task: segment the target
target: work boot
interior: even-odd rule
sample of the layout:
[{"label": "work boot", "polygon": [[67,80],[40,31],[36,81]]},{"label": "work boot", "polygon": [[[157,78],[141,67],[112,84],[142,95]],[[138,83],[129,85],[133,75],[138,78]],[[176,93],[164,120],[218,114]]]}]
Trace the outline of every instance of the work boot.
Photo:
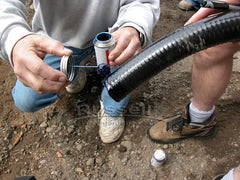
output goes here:
[{"label": "work boot", "polygon": [[194,8],[192,4],[186,0],[181,0],[178,5],[178,7],[182,10],[187,11],[194,10]]},{"label": "work boot", "polygon": [[100,101],[101,108],[98,114],[98,118],[100,119],[99,132],[99,134],[103,143],[111,143],[116,141],[120,138],[123,133],[125,125],[124,116],[123,118],[122,113],[120,116],[114,117],[109,116],[105,111],[104,108],[102,101]]},{"label": "work boot", "polygon": [[[67,92],[70,93],[79,93],[85,86],[87,80],[86,69],[84,68],[79,68],[78,73],[76,77],[74,79],[66,88]],[[85,60],[83,60],[80,64],[80,66],[84,66],[86,64],[87,60],[86,58]]]},{"label": "work boot", "polygon": [[189,103],[186,107],[182,116],[177,116],[170,118],[165,119],[157,123],[148,130],[148,134],[150,139],[156,142],[161,143],[174,143],[180,140],[192,137],[206,137],[211,136],[215,134],[216,123],[216,119],[214,113],[202,124],[198,123],[191,123],[190,117],[189,114]]},{"label": "work boot", "polygon": [[225,176],[223,175],[219,175],[215,176],[212,180],[220,180]]}]

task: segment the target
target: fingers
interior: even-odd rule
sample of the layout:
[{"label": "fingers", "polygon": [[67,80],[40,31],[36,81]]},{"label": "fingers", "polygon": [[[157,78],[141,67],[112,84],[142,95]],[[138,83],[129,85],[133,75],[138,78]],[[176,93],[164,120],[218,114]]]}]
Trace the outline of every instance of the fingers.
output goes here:
[{"label": "fingers", "polygon": [[[26,86],[30,87],[39,93],[54,92],[58,92],[68,84],[67,81],[67,77],[61,72],[57,70],[56,70],[48,65],[33,53],[32,54],[28,56],[21,61],[24,65],[18,65],[17,63],[15,67],[14,66],[14,71],[18,79]],[[32,59],[34,59],[34,63],[31,63]],[[24,64],[28,64],[25,67]]]},{"label": "fingers", "polygon": [[65,74],[51,67],[45,63],[42,59],[48,52],[57,56],[62,56],[66,54],[72,53],[72,51],[64,48],[59,42],[43,36],[37,35],[29,35],[22,39],[17,42],[13,49],[12,54],[12,58],[14,66],[14,71],[18,79],[26,86],[30,87],[39,93],[54,92],[58,92],[68,84],[67,78]]},{"label": "fingers", "polygon": [[120,44],[118,48],[117,46],[117,50],[123,53],[117,54],[117,55],[115,59],[113,60],[115,61],[110,61],[112,64],[109,65],[120,65],[135,55],[141,51],[141,48],[136,48],[136,43],[132,42],[131,42],[125,46]]},{"label": "fingers", "polygon": [[109,56],[110,64],[111,66],[120,65],[126,61],[133,56],[141,51],[141,45],[138,32],[134,28],[130,27],[126,27],[122,28],[113,33],[113,37],[114,36],[116,40],[116,44],[114,49],[111,52]]},{"label": "fingers", "polygon": [[[60,91],[66,86],[69,84],[67,81],[63,82],[57,82],[51,81],[47,79],[43,79],[42,77],[36,76],[30,72],[26,73],[28,77],[28,78],[27,82],[26,79],[21,77],[22,76],[17,76],[18,80],[22,82],[25,86],[29,87],[29,86],[33,89],[40,94],[43,94],[47,92],[51,92],[55,93]],[[34,83],[37,82],[39,83]]]},{"label": "fingers", "polygon": [[65,55],[71,55],[72,53],[72,51],[71,50],[64,47],[60,42],[53,39],[49,38],[45,36],[38,36],[35,40],[36,47],[38,51],[43,52],[44,52],[55,55],[61,57]]},{"label": "fingers", "polygon": [[222,11],[208,8],[200,8],[185,24],[185,26],[200,20],[205,18],[212,14],[221,12]]},{"label": "fingers", "polygon": [[[185,24],[185,26],[197,21],[198,21],[207,17],[213,14],[221,13],[222,12],[226,12],[223,10],[214,9],[206,8],[200,8]],[[238,0],[225,0],[225,2],[229,3],[227,4],[239,5],[240,3],[240,1]]]}]

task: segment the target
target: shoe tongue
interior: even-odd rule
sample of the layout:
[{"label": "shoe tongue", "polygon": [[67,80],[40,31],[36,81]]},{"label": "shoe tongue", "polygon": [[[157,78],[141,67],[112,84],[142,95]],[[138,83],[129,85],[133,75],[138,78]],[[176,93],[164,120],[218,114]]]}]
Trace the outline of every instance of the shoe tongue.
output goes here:
[{"label": "shoe tongue", "polygon": [[171,130],[175,131],[181,131],[182,127],[183,127],[184,121],[182,117],[180,117],[182,116],[178,117],[175,119],[174,119],[171,121],[167,123],[167,130],[173,129]]}]

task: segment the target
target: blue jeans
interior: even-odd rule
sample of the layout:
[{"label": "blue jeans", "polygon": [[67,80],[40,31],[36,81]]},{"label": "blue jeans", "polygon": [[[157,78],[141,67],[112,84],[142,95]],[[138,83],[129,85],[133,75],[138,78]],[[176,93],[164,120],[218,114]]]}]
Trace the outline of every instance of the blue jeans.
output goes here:
[{"label": "blue jeans", "polygon": [[[60,93],[50,93],[40,94],[35,91],[31,88],[24,86],[18,79],[12,91],[13,98],[16,106],[21,110],[25,112],[34,112],[51,104],[55,102],[58,98]],[[119,102],[114,101],[109,95],[106,89],[107,88],[104,88],[101,95],[101,99],[103,103],[105,111],[109,116],[119,116],[127,105],[129,100],[129,96],[126,97],[126,98]],[[84,49],[79,49],[71,47],[66,47],[73,51],[73,58],[75,59],[76,63],[77,64],[78,64],[82,61],[89,55],[94,54],[94,49],[95,48],[91,47]],[[52,67],[56,69],[60,70],[60,63],[61,57],[58,57],[54,55],[48,54],[47,54],[44,59],[45,62]]]}]

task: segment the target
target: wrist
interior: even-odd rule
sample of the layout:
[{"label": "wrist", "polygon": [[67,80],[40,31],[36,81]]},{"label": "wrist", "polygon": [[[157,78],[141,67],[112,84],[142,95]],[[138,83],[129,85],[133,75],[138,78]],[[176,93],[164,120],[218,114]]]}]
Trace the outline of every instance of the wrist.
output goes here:
[{"label": "wrist", "polygon": [[138,31],[140,43],[142,47],[144,44],[144,35],[142,33]]}]

